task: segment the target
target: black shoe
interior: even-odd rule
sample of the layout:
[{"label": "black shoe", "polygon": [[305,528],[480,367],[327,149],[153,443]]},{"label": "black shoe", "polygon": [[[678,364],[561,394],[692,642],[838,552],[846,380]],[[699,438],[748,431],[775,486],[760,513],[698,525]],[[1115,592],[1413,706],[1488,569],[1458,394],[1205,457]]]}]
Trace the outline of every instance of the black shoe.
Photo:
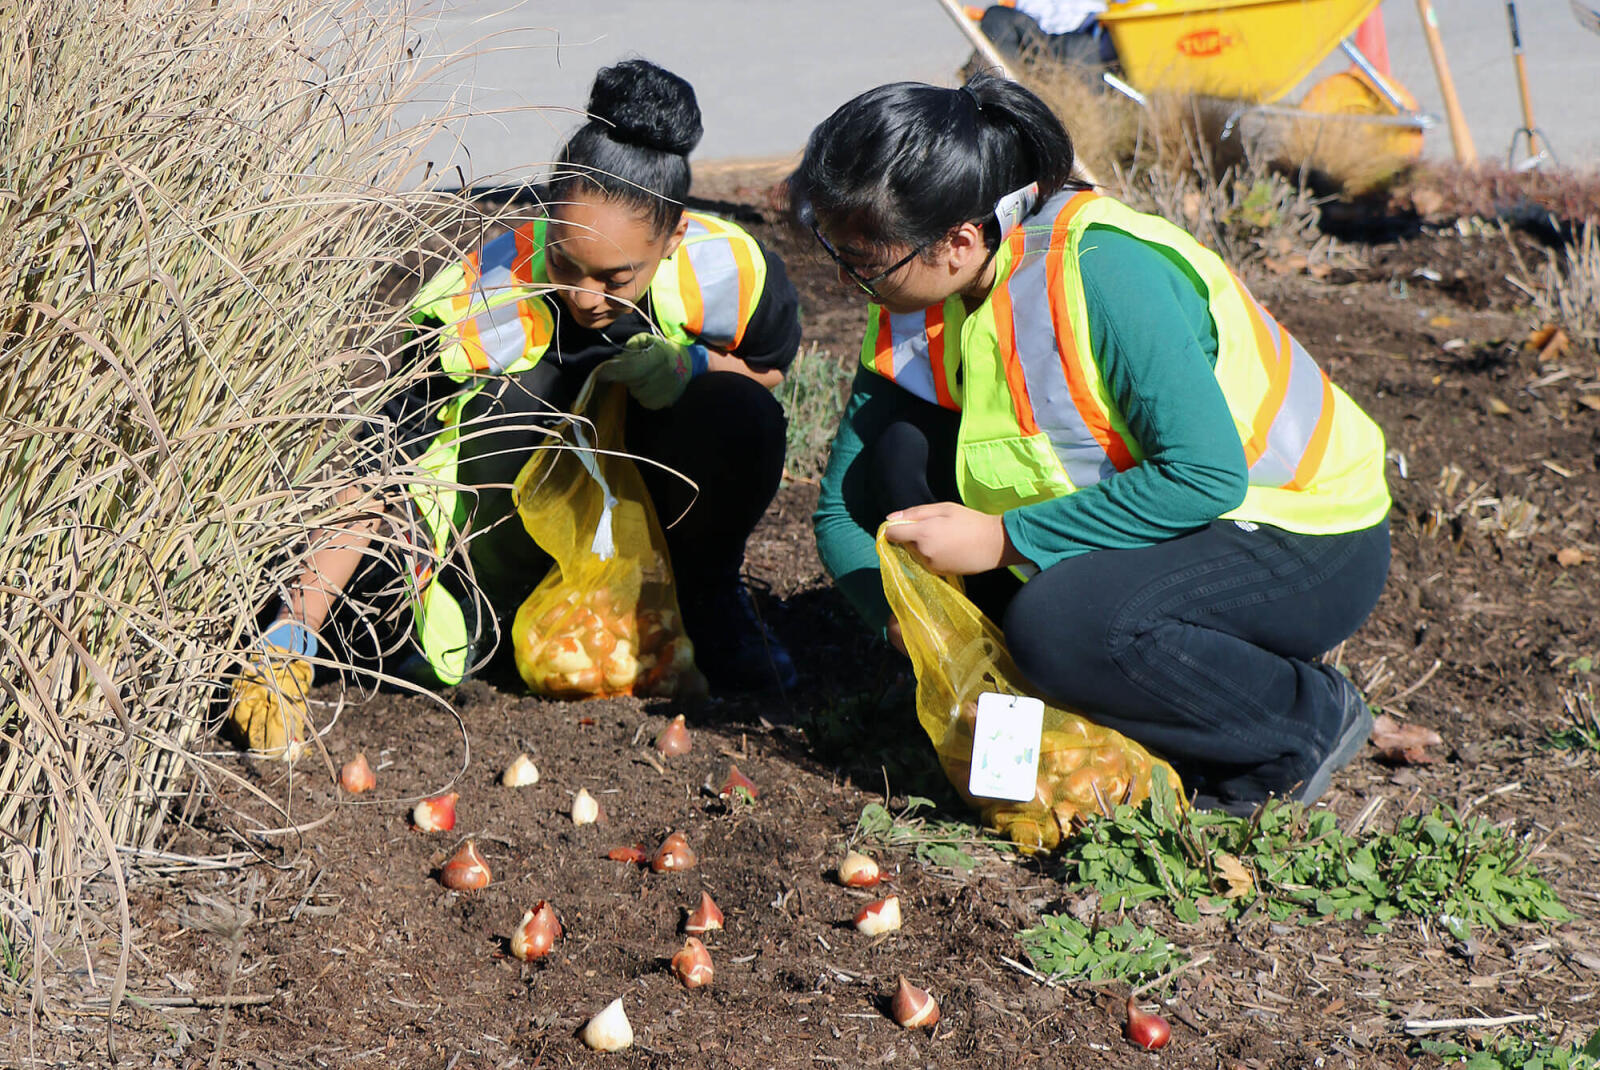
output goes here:
[{"label": "black shoe", "polygon": [[678,580],[677,588],[686,631],[694,646],[695,662],[713,691],[755,692],[793,689],[798,677],[789,653],[761,618],[739,572],[735,571]]},{"label": "black shoe", "polygon": [[1356,685],[1337,670],[1329,670],[1328,675],[1333,678],[1334,685],[1342,699],[1342,719],[1338,734],[1331,749],[1299,789],[1295,791],[1293,797],[1303,803],[1310,804],[1320,797],[1328,788],[1334,773],[1352,761],[1362,749],[1372,732],[1374,721],[1371,711]]}]

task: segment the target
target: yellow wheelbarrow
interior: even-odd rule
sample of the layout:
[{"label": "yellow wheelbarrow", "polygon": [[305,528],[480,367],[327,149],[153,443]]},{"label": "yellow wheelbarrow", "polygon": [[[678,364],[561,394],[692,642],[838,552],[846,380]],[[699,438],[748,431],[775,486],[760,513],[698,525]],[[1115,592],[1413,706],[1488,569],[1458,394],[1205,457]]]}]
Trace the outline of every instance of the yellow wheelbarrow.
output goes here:
[{"label": "yellow wheelbarrow", "polygon": [[[1384,142],[1390,151],[1413,156],[1421,152],[1421,133],[1438,119],[1418,112],[1414,99],[1396,81],[1381,74],[1349,38],[1381,0],[1111,0],[1098,20],[1112,38],[1124,76],[1106,75],[1107,84],[1142,103],[1151,91],[1172,91],[1232,99],[1241,103],[1223,136],[1246,111],[1303,118],[1311,111],[1319,118],[1349,119],[1397,128]],[[1335,48],[1342,48],[1355,67],[1319,82],[1296,109],[1274,105],[1301,83]]]}]

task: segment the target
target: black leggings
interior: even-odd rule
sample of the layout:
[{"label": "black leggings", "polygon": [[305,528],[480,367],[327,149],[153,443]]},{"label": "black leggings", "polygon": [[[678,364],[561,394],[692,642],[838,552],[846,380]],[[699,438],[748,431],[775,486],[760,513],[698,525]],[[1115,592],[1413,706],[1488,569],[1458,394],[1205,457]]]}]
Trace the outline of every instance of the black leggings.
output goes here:
[{"label": "black leggings", "polygon": [[[1361,531],[1317,537],[1268,526],[1220,520],[1176,538],[1137,549],[1103,549],[1065,560],[1020,585],[1004,571],[967,579],[975,602],[1003,627],[1009,651],[1035,692],[1056,705],[1078,709],[1170,760],[1191,790],[1220,799],[1253,799],[1288,790],[1305,779],[1332,747],[1341,726],[1343,707],[1335,669],[1316,659],[1355,632],[1375,606],[1387,575],[1390,552],[1387,521]],[[874,448],[871,463],[883,513],[923,502],[957,500],[952,476],[957,415],[929,408],[891,426]]]}]

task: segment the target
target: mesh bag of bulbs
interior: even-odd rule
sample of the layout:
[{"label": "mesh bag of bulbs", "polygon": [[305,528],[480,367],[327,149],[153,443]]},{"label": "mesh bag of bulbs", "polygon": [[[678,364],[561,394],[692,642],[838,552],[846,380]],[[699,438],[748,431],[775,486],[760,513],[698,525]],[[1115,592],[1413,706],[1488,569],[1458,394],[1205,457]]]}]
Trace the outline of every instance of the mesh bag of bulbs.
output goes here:
[{"label": "mesh bag of bulbs", "polygon": [[683,628],[662,532],[638,469],[623,452],[626,388],[591,382],[579,398],[578,413],[560,427],[561,438],[538,450],[521,471],[514,487],[519,515],[531,538],[554,559],[554,567],[518,610],[511,630],[519,674],[534,692],[551,697],[576,699],[625,695],[668,697],[704,694],[707,684],[694,664],[693,646]]},{"label": "mesh bag of bulbs", "polygon": [[1027,695],[1000,631],[964,594],[959,578],[935,574],[910,548],[887,541],[880,527],[876,544],[886,597],[899,625],[917,679],[917,718],[933,744],[948,778],[965,800],[980,811],[986,824],[1027,850],[1052,850],[1090,813],[1108,814],[1117,804],[1138,804],[1149,796],[1153,777],[1164,777],[1178,799],[1183,795],[1180,779],[1170,766],[1131,740],[1072,711],[1045,706],[1034,797],[1030,801],[1014,802],[976,797],[968,791],[980,694]]}]

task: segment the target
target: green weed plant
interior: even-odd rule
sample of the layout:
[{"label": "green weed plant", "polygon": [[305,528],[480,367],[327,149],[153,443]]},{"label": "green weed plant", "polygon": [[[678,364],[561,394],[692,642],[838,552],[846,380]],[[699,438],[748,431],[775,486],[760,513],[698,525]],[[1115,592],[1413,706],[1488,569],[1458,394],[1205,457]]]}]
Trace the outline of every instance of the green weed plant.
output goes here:
[{"label": "green weed plant", "polygon": [[1596,1030],[1580,1048],[1573,1044],[1558,1045],[1543,1037],[1525,1037],[1513,1034],[1499,1035],[1466,1045],[1453,1040],[1422,1040],[1419,1045],[1421,1051],[1437,1056],[1450,1065],[1463,1065],[1469,1070],[1600,1070],[1600,1030]]},{"label": "green weed plant", "polygon": [[[1247,818],[1180,808],[1163,784],[1143,807],[1119,806],[1110,818],[1094,821],[1062,848],[1068,878],[1095,887],[1108,905],[1164,899],[1181,922],[1195,923],[1204,912],[1235,918],[1258,906],[1273,920],[1370,919],[1369,931],[1385,931],[1389,922],[1406,915],[1436,920],[1458,939],[1466,940],[1474,930],[1533,922],[1570,920],[1571,915],[1531,862],[1531,846],[1479,816],[1462,817],[1445,807],[1401,819],[1393,831],[1358,838],[1341,831],[1335,814],[1274,800]],[[1247,880],[1228,879],[1229,857],[1236,860]]]},{"label": "green weed plant", "polygon": [[1004,848],[1004,842],[985,835],[977,826],[955,820],[934,818],[930,813],[937,808],[933,799],[912,795],[897,814],[880,804],[872,803],[864,807],[857,824],[855,837],[858,841],[889,847],[909,848],[915,860],[925,865],[971,871],[978,865],[977,860],[967,849],[979,845]]},{"label": "green weed plant", "polygon": [[1035,968],[1055,979],[1078,981],[1122,981],[1132,985],[1161,976],[1173,967],[1178,956],[1175,947],[1148,926],[1139,927],[1125,917],[1113,924],[1090,926],[1069,915],[1045,915],[1038,926],[1018,933],[1018,938]]}]

